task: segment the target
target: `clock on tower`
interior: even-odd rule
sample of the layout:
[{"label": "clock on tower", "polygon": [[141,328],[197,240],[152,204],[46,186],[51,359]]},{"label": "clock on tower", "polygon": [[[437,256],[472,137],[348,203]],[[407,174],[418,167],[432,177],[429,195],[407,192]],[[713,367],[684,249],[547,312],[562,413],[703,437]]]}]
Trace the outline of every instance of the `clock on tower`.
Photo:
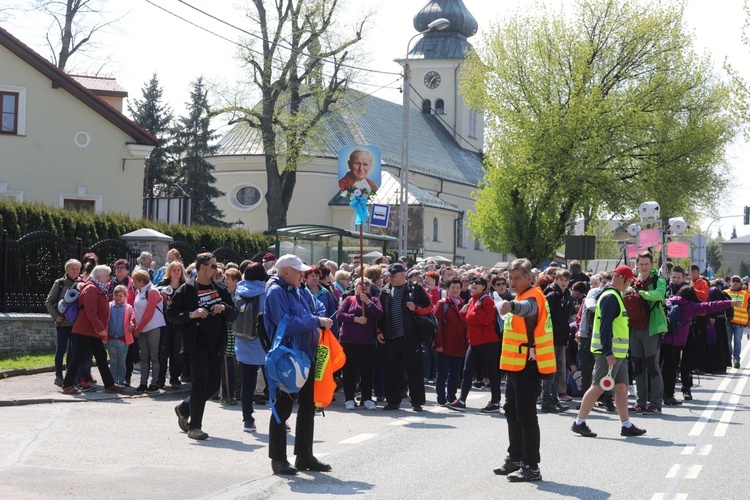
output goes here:
[{"label": "clock on tower", "polygon": [[441,82],[441,75],[436,71],[430,71],[425,74],[423,81],[425,86],[430,89],[435,89],[440,86]]}]

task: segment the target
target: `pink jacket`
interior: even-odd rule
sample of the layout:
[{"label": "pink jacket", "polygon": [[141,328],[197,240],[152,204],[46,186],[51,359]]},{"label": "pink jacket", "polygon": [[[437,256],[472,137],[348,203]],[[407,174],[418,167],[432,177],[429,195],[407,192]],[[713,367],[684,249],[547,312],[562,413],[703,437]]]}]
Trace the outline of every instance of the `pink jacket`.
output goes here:
[{"label": "pink jacket", "polygon": [[[125,304],[125,311],[123,325],[125,335],[124,337],[126,345],[131,345],[134,341],[133,335],[130,329],[131,325],[135,326],[135,315],[134,310],[132,306],[126,302]],[[109,303],[110,311],[115,304],[113,300]],[[108,335],[104,341],[105,345],[109,339]]]}]

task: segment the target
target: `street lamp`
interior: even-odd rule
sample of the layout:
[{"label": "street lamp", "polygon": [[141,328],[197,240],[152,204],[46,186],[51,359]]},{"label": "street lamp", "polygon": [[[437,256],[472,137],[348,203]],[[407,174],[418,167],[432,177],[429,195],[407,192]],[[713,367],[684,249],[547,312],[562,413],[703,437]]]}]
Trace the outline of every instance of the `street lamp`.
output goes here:
[{"label": "street lamp", "polygon": [[447,28],[450,24],[449,20],[444,18],[440,18],[429,23],[427,29],[411,37],[407,43],[406,56],[404,64],[403,103],[403,114],[401,168],[400,211],[399,224],[399,256],[406,256],[408,245],[407,237],[408,229],[408,183],[409,161],[409,123],[410,101],[410,83],[409,48],[411,43],[416,37],[432,31],[443,30]]},{"label": "street lamp", "polygon": [[241,219],[238,219],[237,221],[233,223],[235,229],[240,230],[242,230],[243,229],[245,224],[244,223]]}]

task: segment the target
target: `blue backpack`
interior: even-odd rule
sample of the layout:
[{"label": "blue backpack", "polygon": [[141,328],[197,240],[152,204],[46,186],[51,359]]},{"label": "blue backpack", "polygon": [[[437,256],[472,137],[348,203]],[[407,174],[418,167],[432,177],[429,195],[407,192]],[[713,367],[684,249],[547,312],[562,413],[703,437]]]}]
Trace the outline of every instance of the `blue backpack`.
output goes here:
[{"label": "blue backpack", "polygon": [[269,404],[273,414],[280,425],[281,421],[275,408],[274,401],[277,388],[288,394],[295,394],[299,392],[309,377],[311,369],[311,361],[308,355],[298,346],[294,336],[288,336],[285,341],[284,335],[290,316],[285,314],[278,326],[272,346],[266,355],[266,362],[265,367],[269,391]]},{"label": "blue backpack", "polygon": [[[74,286],[67,291],[62,299],[58,303],[58,310],[68,322],[75,323],[79,312],[83,307],[79,305],[79,298],[80,294],[77,288]],[[60,286],[62,289],[62,282]]]},{"label": "blue backpack", "polygon": [[667,303],[666,307],[667,311],[668,331],[669,334],[674,334],[679,331],[682,327],[680,316],[680,305],[677,303]]}]

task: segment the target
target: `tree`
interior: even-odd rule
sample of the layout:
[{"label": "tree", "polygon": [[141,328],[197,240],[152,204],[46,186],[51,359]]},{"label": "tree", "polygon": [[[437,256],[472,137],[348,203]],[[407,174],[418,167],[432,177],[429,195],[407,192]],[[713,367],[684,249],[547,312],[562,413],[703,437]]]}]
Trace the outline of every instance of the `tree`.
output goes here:
[{"label": "tree", "polygon": [[50,50],[53,63],[61,70],[66,70],[70,58],[77,53],[83,53],[86,48],[94,45],[92,39],[96,33],[118,22],[121,18],[107,19],[108,13],[102,9],[108,0],[35,0],[37,9],[53,18],[46,35],[46,40]]},{"label": "tree", "polygon": [[469,213],[469,226],[491,250],[529,257],[534,263],[550,258],[576,217],[583,217],[587,227],[591,219],[633,215],[641,202],[654,199],[660,203],[662,217],[683,216],[689,220],[714,209],[709,204],[727,184],[727,168],[723,160],[726,146],[735,134],[734,122],[728,117],[729,89],[713,77],[709,58],[696,55],[684,24],[681,5],[613,0],[581,0],[572,19],[540,9],[517,14],[493,27],[464,65],[461,90],[471,108],[487,112],[486,174],[476,197],[476,214]]},{"label": "tree", "polygon": [[215,187],[216,180],[212,173],[215,168],[204,159],[216,153],[216,146],[210,143],[218,136],[210,127],[211,111],[208,102],[207,93],[203,81],[203,77],[199,77],[194,83],[187,106],[187,115],[180,117],[172,131],[173,143],[169,150],[177,167],[177,183],[185,186],[192,199],[192,224],[225,226],[222,220],[224,213],[216,207],[212,200],[224,194]]},{"label": "tree", "polygon": [[153,150],[150,157],[146,161],[146,166],[144,178],[144,215],[145,213],[145,198],[152,198],[156,193],[168,196],[173,195],[172,190],[174,175],[174,164],[168,161],[167,155],[169,140],[170,124],[173,117],[172,112],[168,106],[162,102],[163,91],[161,87],[156,73],[154,73],[150,81],[142,87],[142,100],[134,99],[132,105],[128,103],[128,110],[135,122],[152,134],[159,140],[159,147]]},{"label": "tree", "polygon": [[722,252],[722,248],[721,244],[723,239],[719,238],[708,240],[706,250],[707,262],[715,271],[718,274],[721,269],[723,259]]},{"label": "tree", "polygon": [[304,161],[305,146],[313,139],[321,122],[345,91],[351,75],[347,71],[346,64],[349,60],[349,48],[359,41],[366,18],[358,23],[350,37],[338,35],[343,31],[335,20],[340,8],[340,0],[276,0],[268,13],[265,0],[252,0],[253,10],[248,12],[248,18],[253,24],[251,31],[261,34],[261,40],[250,39],[243,44],[242,57],[252,77],[253,86],[260,95],[260,102],[254,107],[231,105],[221,111],[231,113],[230,123],[244,122],[260,131],[264,151],[267,182],[266,202],[269,229],[287,224],[287,213],[296,183],[296,170]]}]

